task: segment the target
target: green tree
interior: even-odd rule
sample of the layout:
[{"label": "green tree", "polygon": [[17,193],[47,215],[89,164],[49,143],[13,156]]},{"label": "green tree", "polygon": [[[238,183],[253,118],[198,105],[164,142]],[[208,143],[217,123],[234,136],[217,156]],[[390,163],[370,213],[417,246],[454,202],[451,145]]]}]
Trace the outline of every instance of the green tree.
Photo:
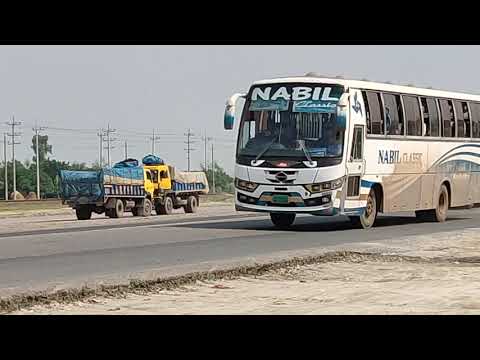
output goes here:
[{"label": "green tree", "polygon": [[[216,162],[214,162],[215,187],[215,192],[219,192],[234,193],[234,179],[226,173],[224,169]],[[208,169],[205,169],[203,165],[201,165],[202,171],[206,173],[208,181],[211,191],[213,191],[213,184],[212,169],[211,164]]]}]

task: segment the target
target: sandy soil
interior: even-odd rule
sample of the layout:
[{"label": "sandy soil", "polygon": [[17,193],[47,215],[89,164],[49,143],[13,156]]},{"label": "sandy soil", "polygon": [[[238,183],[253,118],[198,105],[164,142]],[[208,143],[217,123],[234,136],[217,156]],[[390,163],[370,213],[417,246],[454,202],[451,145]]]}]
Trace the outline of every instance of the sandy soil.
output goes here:
[{"label": "sandy soil", "polygon": [[480,234],[476,228],[460,232],[444,233],[433,238],[428,236],[412,237],[373,244],[384,254],[395,254],[400,256],[394,260],[384,256],[369,256],[352,261],[342,261],[301,266],[273,271],[257,277],[244,277],[235,279],[210,282],[198,282],[194,285],[170,291],[165,290],[144,295],[129,295],[123,298],[94,298],[85,302],[70,304],[54,304],[20,311],[15,314],[480,314]]}]

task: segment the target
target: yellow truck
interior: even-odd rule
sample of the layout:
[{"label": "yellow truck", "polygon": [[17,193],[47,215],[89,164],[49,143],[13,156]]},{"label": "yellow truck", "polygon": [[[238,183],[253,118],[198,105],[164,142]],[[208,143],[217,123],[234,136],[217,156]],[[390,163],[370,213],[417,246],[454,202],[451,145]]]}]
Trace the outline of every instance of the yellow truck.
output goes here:
[{"label": "yellow truck", "polygon": [[199,205],[199,195],[208,193],[209,189],[206,175],[202,172],[182,172],[167,164],[157,157],[150,155],[143,158],[143,165],[139,167],[137,159],[128,159],[116,164],[112,167],[107,167],[97,171],[71,171],[61,170],[59,174],[60,180],[62,201],[76,210],[78,220],[86,220],[91,218],[92,213],[103,214],[112,218],[122,217],[125,211],[131,211],[134,216],[150,216],[154,208],[158,215],[170,215],[174,209],[183,208],[186,213],[195,213]]}]

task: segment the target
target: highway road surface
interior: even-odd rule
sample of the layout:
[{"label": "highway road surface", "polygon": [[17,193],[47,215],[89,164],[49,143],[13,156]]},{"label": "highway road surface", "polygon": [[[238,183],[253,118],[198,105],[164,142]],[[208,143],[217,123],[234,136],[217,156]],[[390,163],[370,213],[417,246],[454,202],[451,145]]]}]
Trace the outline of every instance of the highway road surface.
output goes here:
[{"label": "highway road surface", "polygon": [[89,221],[76,221],[69,215],[0,220],[0,297],[35,290],[53,290],[77,286],[126,282],[133,278],[149,279],[164,276],[250,263],[270,259],[308,253],[313,249],[332,249],[353,247],[357,244],[372,244],[376,242],[422,234],[436,234],[453,230],[478,227],[480,223],[480,209],[450,211],[448,221],[442,224],[418,222],[412,214],[380,217],[378,227],[367,231],[353,228],[345,217],[325,218],[309,216],[299,217],[290,231],[278,231],[271,225],[268,215],[249,213],[237,213],[229,205],[204,209],[198,214],[178,214],[170,216],[156,216],[146,219],[133,218],[117,219],[107,219],[99,217]]}]

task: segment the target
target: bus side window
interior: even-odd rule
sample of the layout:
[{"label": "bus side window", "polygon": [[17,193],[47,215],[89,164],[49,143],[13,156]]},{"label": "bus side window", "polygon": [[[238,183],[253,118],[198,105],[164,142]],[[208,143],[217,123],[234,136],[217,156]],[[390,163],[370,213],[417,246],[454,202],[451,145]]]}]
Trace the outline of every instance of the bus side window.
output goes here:
[{"label": "bus side window", "polygon": [[471,117],[468,106],[467,102],[462,102],[462,110],[464,118],[465,126],[465,135],[464,135],[466,138],[470,138],[471,136]]},{"label": "bus side window", "polygon": [[480,103],[470,103],[471,116],[472,128],[472,137],[475,138],[480,138]]},{"label": "bus side window", "polygon": [[443,137],[455,137],[455,125],[452,102],[450,100],[440,99],[439,98],[439,102],[441,111],[442,123],[443,133]]},{"label": "bus side window", "polygon": [[461,138],[465,137],[466,132],[465,129],[465,122],[463,108],[462,103],[458,101],[454,101],[454,104],[457,123],[457,137]]},{"label": "bus side window", "polygon": [[439,131],[439,119],[438,112],[435,100],[431,98],[426,98],[422,97],[421,102],[424,114],[424,123],[425,131],[424,136],[429,136],[436,137],[440,136]]},{"label": "bus side window", "polygon": [[399,95],[383,93],[384,105],[386,121],[385,120],[386,133],[389,135],[404,135],[403,127],[404,119],[403,112]]},{"label": "bus side window", "polygon": [[381,103],[380,94],[376,92],[366,91],[366,106],[367,110],[366,111],[369,115],[369,122],[367,119],[367,124],[370,124],[370,134],[384,134],[384,121],[382,108]]},{"label": "bus side window", "polygon": [[358,160],[362,160],[363,158],[363,127],[361,126],[356,126],[354,127],[353,140],[351,158],[352,161]]},{"label": "bus side window", "polygon": [[371,134],[371,116],[369,108],[368,100],[367,96],[366,91],[361,91],[365,106],[365,111],[367,130],[367,134]]},{"label": "bus side window", "polygon": [[405,115],[407,126],[407,135],[412,136],[422,136],[422,131],[423,121],[422,123],[420,108],[418,99],[416,96],[404,95],[402,96],[403,100],[405,109]]}]

